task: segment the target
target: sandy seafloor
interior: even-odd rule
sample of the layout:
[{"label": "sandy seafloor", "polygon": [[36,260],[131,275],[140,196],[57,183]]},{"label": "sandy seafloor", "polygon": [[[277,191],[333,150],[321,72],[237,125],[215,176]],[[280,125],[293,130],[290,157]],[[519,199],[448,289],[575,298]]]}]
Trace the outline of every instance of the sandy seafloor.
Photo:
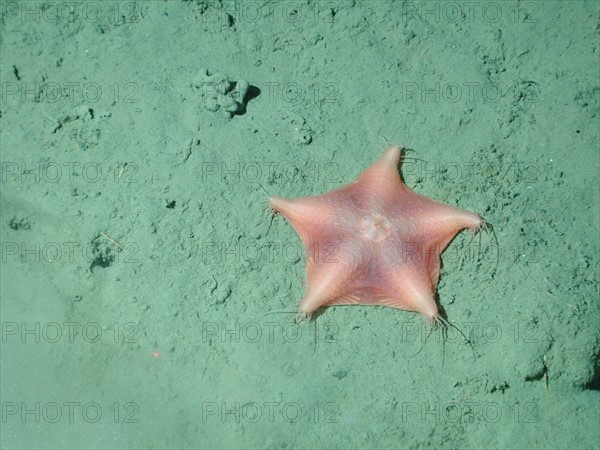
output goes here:
[{"label": "sandy seafloor", "polygon": [[[241,2],[196,0],[129,2],[3,2],[1,28],[1,249],[1,447],[8,448],[599,448],[599,150],[599,11],[594,1],[536,2],[269,1]],[[402,171],[407,184],[419,193],[481,214],[495,229],[500,251],[495,251],[492,236],[461,234],[446,251],[438,294],[449,320],[471,336],[474,352],[452,328],[445,345],[418,314],[381,307],[329,307],[313,321],[296,325],[294,312],[304,292],[304,256],[296,233],[280,216],[271,222],[266,206],[269,193],[290,197],[320,194],[350,181],[378,158],[389,142],[413,149]],[[215,79],[232,81],[221,96],[215,95]],[[224,77],[203,77],[202,69]],[[240,109],[230,118],[225,109]]]}]

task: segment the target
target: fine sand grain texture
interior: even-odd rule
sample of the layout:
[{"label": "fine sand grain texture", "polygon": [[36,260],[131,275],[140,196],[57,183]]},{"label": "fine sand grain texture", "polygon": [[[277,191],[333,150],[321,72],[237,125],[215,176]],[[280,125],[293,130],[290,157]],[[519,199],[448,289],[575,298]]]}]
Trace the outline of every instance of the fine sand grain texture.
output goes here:
[{"label": "fine sand grain texture", "polygon": [[[1,178],[1,448],[600,448],[599,233],[599,7],[597,2],[234,1],[172,0],[135,2],[2,2],[0,130]],[[490,235],[459,234],[444,254],[438,297],[446,318],[470,338],[474,352],[455,329],[433,329],[417,314],[381,307],[332,307],[296,325],[297,304],[303,296],[305,255],[298,236],[281,217],[269,217],[268,194],[292,197],[320,194],[347,183],[375,161],[390,143],[411,149],[401,171],[407,185],[420,194],[482,215],[494,228],[499,246]]]}]

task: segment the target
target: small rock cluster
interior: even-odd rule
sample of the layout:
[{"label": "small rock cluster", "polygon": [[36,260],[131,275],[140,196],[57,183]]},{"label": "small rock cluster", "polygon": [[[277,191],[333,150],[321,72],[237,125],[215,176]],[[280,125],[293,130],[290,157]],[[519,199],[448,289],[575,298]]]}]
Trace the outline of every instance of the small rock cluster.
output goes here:
[{"label": "small rock cluster", "polygon": [[242,114],[245,112],[248,99],[249,84],[246,80],[231,81],[227,75],[219,72],[211,74],[208,69],[201,69],[199,73],[193,81],[193,86],[201,91],[201,99],[207,110],[214,112],[221,110],[227,117],[231,117],[237,114]]}]

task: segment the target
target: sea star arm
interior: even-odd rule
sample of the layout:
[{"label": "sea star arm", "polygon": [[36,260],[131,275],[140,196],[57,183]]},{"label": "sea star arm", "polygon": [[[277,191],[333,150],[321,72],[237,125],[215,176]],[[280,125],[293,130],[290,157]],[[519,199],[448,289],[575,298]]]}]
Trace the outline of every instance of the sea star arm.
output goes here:
[{"label": "sea star arm", "polygon": [[330,226],[335,222],[335,209],[322,200],[316,197],[305,197],[290,199],[277,196],[272,196],[269,200],[269,204],[274,211],[282,214],[288,220],[302,240],[306,243],[314,241],[313,231],[323,227]]},{"label": "sea star arm", "polygon": [[[360,249],[350,243],[345,244],[340,241],[328,243],[333,246],[334,251],[318,255],[307,250],[307,292],[300,305],[300,315],[310,315],[320,307],[332,304],[343,299],[348,303],[352,303],[352,293],[350,287],[353,283],[355,275],[362,262],[362,257]],[[319,242],[320,245],[329,245],[324,242]]]}]

